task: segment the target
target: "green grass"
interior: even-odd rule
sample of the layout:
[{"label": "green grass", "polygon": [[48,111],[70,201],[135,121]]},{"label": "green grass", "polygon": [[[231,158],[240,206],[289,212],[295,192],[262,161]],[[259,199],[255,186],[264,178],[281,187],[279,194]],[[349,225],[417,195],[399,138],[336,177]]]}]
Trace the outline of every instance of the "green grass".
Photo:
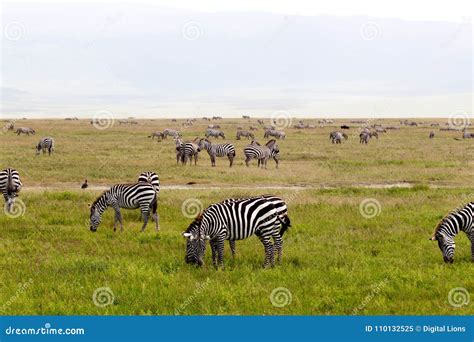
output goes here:
[{"label": "green grass", "polygon": [[[415,188],[378,190],[351,188],[322,190],[274,191],[288,201],[293,226],[285,236],[283,263],[272,269],[262,269],[263,248],[256,237],[237,242],[237,257],[233,260],[226,245],[225,270],[216,271],[210,264],[210,253],[208,249],[203,269],[184,264],[184,240],[180,234],[191,221],[181,214],[181,203],[191,197],[201,199],[203,206],[236,195],[261,193],[257,189],[252,191],[217,190],[165,191],[160,195],[161,232],[155,233],[151,223],[143,234],[139,232],[141,225],[138,211],[124,211],[125,232],[112,232],[113,213],[108,209],[97,233],[88,230],[88,205],[99,193],[90,191],[26,191],[19,196],[26,206],[25,214],[17,218],[0,215],[0,281],[2,288],[0,299],[2,314],[137,314],[141,315],[182,314],[254,314],[258,315],[313,314],[318,315],[335,314],[367,314],[444,314],[465,315],[473,313],[472,304],[457,309],[448,304],[448,293],[452,288],[463,287],[472,293],[474,286],[469,242],[465,236],[458,236],[455,263],[451,265],[444,264],[436,243],[428,241],[437,222],[448,210],[461,204],[461,199],[472,195],[472,188],[430,189],[424,185]],[[114,294],[114,304],[102,308],[94,305],[92,298],[94,290],[108,286]],[[374,198],[381,204],[379,215],[371,219],[363,217],[358,210],[361,200]],[[292,297],[291,303],[283,307],[274,307],[269,299],[272,291],[280,286],[288,289]],[[30,281],[22,292],[18,293],[19,285]]]}]

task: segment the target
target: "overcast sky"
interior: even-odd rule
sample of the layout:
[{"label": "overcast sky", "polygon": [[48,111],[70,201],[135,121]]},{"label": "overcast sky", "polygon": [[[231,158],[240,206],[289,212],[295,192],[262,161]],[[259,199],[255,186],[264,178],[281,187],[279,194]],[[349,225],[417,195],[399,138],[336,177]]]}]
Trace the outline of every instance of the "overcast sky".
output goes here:
[{"label": "overcast sky", "polygon": [[267,116],[282,109],[300,117],[387,117],[416,116],[447,117],[460,111],[472,116],[472,32],[471,7],[468,1],[450,1],[443,5],[431,3],[429,9],[412,1],[396,1],[392,5],[378,1],[364,1],[352,2],[339,0],[319,4],[315,1],[144,1],[134,5],[86,2],[79,4],[59,2],[20,4],[16,2],[3,4],[2,12],[1,63],[1,116],[42,117],[91,116],[100,111],[111,111],[115,116],[156,117],[176,117],[209,115],[238,116],[242,115]]}]

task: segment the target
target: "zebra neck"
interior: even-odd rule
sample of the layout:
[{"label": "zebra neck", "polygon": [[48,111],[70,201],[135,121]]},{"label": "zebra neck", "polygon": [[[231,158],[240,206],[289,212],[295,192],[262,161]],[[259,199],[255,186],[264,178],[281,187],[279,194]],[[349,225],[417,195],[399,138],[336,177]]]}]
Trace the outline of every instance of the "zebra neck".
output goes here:
[{"label": "zebra neck", "polygon": [[96,203],[95,207],[99,213],[101,216],[106,209],[107,209],[108,205],[108,193],[106,192],[100,197]]}]

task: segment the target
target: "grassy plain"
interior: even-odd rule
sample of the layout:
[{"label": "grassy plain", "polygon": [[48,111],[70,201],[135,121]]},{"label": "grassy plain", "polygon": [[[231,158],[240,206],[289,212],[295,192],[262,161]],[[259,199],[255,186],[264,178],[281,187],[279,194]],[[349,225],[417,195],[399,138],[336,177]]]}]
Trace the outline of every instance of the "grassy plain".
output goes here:
[{"label": "grassy plain", "polygon": [[[271,161],[268,171],[243,165],[242,149],[246,141],[237,142],[238,162],[231,170],[223,159],[212,170],[207,154],[202,153],[197,167],[176,166],[172,140],[157,143],[146,137],[151,131],[178,126],[170,121],[140,121],[138,125],[117,125],[99,132],[84,120],[78,121],[18,121],[17,126],[31,126],[39,132],[33,137],[18,137],[9,131],[0,136],[0,165],[14,167],[21,171],[24,187],[19,198],[24,204],[24,214],[14,219],[0,213],[0,312],[4,314],[314,314],[474,314],[472,303],[456,308],[448,300],[451,289],[461,287],[471,293],[474,289],[469,243],[465,235],[457,238],[455,264],[445,265],[436,244],[428,240],[438,220],[450,210],[474,197],[472,141],[455,141],[460,132],[438,132],[434,140],[427,139],[431,127],[405,128],[390,132],[366,146],[359,145],[357,136],[349,130],[349,140],[338,146],[329,143],[328,134],[332,127],[301,131],[287,130],[288,139],[280,142],[282,165],[277,171]],[[288,201],[293,226],[285,236],[283,264],[272,269],[262,270],[263,248],[257,238],[237,242],[237,257],[232,259],[226,248],[226,271],[215,271],[210,265],[209,250],[204,268],[198,269],[184,263],[184,241],[180,234],[191,221],[183,215],[181,208],[185,199],[196,198],[205,206],[228,197],[263,193],[276,193]],[[184,185],[190,182],[215,188],[163,189],[160,195],[161,232],[155,233],[151,223],[144,233],[140,233],[139,211],[124,211],[125,232],[121,233],[112,231],[113,214],[108,210],[97,233],[88,231],[88,205],[101,191],[77,189],[85,177],[93,186],[133,181],[140,171],[157,170],[163,185]],[[55,155],[35,157],[33,148],[39,136],[55,136],[57,143]],[[93,304],[93,292],[107,286],[113,294],[113,304],[103,307]],[[413,188],[357,188],[357,184],[389,184],[409,181]],[[231,141],[235,141],[235,125],[248,125],[242,120],[227,120],[221,125]],[[360,206],[367,199],[376,204],[374,217],[363,216]],[[203,135],[204,124],[184,129],[185,138]],[[294,185],[302,188],[259,190],[259,186],[283,186]],[[338,187],[331,189],[318,189],[321,185]],[[256,136],[263,142],[261,129]]]}]

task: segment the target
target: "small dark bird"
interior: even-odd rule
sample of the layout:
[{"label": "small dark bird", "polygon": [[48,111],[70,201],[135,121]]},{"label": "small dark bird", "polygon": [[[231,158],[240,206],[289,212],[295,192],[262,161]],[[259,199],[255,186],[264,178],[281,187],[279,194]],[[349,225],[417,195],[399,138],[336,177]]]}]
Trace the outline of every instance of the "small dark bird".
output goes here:
[{"label": "small dark bird", "polygon": [[81,185],[81,189],[86,189],[88,186],[87,178],[84,183]]}]

